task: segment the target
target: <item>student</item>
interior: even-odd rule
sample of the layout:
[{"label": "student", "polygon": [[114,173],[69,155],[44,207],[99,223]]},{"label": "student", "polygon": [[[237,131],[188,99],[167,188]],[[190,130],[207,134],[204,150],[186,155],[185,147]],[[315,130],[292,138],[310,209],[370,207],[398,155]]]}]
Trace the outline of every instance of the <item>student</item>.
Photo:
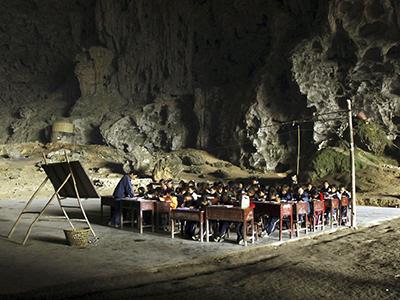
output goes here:
[{"label": "student", "polygon": [[340,199],[341,197],[341,195],[339,191],[338,191],[336,186],[334,185],[332,185],[331,188],[331,190],[329,194],[331,198],[335,198]]},{"label": "student", "polygon": [[268,191],[268,195],[267,197],[269,201],[273,201],[280,202],[280,196],[276,186],[270,186]]},{"label": "student", "polygon": [[178,201],[176,196],[173,196],[172,191],[167,189],[167,190],[164,191],[163,194],[159,199],[161,201],[169,202],[170,203],[170,207],[171,209],[175,209],[178,205]]},{"label": "student", "polygon": [[306,191],[309,196],[317,194],[317,189],[311,184],[313,183],[307,183],[305,191]]},{"label": "student", "polygon": [[[341,197],[341,195],[339,191],[337,189],[336,185],[333,185],[329,188],[331,189],[329,193],[329,198],[332,199],[336,199],[340,201]],[[333,215],[336,221],[337,212],[337,209],[335,208],[334,207],[333,214]],[[326,217],[328,220],[328,217],[330,213],[331,207],[328,208],[326,212]]]},{"label": "student", "polygon": [[144,198],[146,194],[146,189],[143,187],[139,187],[138,190],[137,197]]},{"label": "student", "polygon": [[[350,203],[351,196],[349,192],[348,192],[344,186],[341,186],[339,191],[340,195],[340,199],[344,198],[342,197],[347,197],[347,198],[349,202],[349,206],[347,207],[341,207],[341,214],[342,218],[347,218],[348,212],[350,205],[351,201]],[[342,225],[346,225],[344,223],[344,221]]]},{"label": "student", "polygon": [[[177,197],[173,195],[173,191],[168,189],[163,191],[161,189],[158,191],[156,191],[156,194],[158,194],[158,200],[162,202],[168,202],[169,204],[170,209],[175,209],[178,205],[178,201]],[[164,232],[169,230],[168,226],[167,222],[168,223],[167,219],[165,218],[165,214],[163,214],[161,220]]]},{"label": "student", "polygon": [[329,196],[329,194],[331,191],[330,185],[328,181],[324,181],[323,185],[320,191],[321,191],[321,194],[322,192],[324,196]]},{"label": "student", "polygon": [[307,214],[306,216],[302,215],[300,215],[300,219],[299,221],[301,224],[304,220],[304,217],[310,216],[311,214],[311,200],[308,193],[305,191],[304,187],[299,187],[294,197],[295,201],[300,201],[307,202]]},{"label": "student", "polygon": [[[223,242],[226,234],[231,224],[231,222],[227,221],[220,221],[219,224],[217,231],[217,234],[214,239],[215,242]],[[219,204],[226,205],[233,205],[234,201],[236,197],[235,194],[227,189],[228,190],[224,190],[223,194],[220,197],[220,199]]]},{"label": "student", "polygon": [[178,207],[181,207],[184,202],[184,192],[182,188],[178,186],[175,190],[175,196],[177,197],[178,203]]},{"label": "student", "polygon": [[279,194],[279,197],[281,201],[289,201],[293,200],[293,196],[291,192],[290,191],[290,187],[287,185],[283,185]]},{"label": "student", "polygon": [[188,188],[188,192],[192,197],[195,201],[197,201],[199,197],[199,196],[196,191],[196,189],[194,185],[190,185]]},{"label": "student", "polygon": [[304,201],[309,202],[310,200],[308,193],[305,191],[303,187],[298,187],[297,191],[294,197],[295,201]]},{"label": "student", "polygon": [[348,198],[349,200],[351,197],[351,196],[349,192],[348,192],[344,186],[341,186],[339,192],[341,197],[340,198],[344,196]]},{"label": "student", "polygon": [[[197,238],[195,235],[195,233],[197,222],[193,221],[186,221],[184,227],[184,231],[187,237],[196,240]],[[198,206],[197,202],[188,191],[183,196],[184,200],[182,205],[181,206],[181,207],[186,208],[197,208]]]},{"label": "student", "polygon": [[108,224],[110,226],[118,227],[122,224],[120,224],[121,216],[121,203],[120,199],[123,198],[132,198],[134,195],[131,181],[137,178],[137,176],[135,173],[131,172],[131,173],[125,175],[121,178],[116,187],[113,193],[113,196],[115,200],[115,205],[111,212],[111,219]]},{"label": "student", "polygon": [[[272,234],[274,232],[279,221],[279,217],[275,217],[269,216],[267,219],[266,223],[261,234],[261,237],[268,236]],[[280,196],[278,191],[277,190],[276,186],[270,186],[268,193],[268,197],[270,201],[279,202],[280,202]]]}]

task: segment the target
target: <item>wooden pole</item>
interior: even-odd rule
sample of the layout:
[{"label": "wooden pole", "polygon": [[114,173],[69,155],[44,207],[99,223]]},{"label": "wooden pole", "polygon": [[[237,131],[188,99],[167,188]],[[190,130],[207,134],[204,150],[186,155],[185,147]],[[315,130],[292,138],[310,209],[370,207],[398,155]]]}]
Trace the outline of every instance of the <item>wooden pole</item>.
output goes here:
[{"label": "wooden pole", "polygon": [[352,184],[351,191],[351,208],[352,206],[351,213],[351,227],[355,228],[357,227],[356,218],[356,182],[355,163],[355,159],[354,138],[353,132],[352,111],[352,105],[351,100],[347,99],[348,109],[348,118],[350,137],[350,145],[351,167],[351,186]]},{"label": "wooden pole", "polygon": [[25,210],[30,204],[34,199],[39,192],[45,185],[47,182],[49,178],[47,176],[41,184],[28,201],[23,209],[19,215],[16,221],[13,226],[9,232],[7,237],[10,238],[11,238],[13,234],[15,229],[23,215]]},{"label": "wooden pole", "polygon": [[300,153],[301,141],[300,130],[300,126],[301,125],[297,124],[297,166],[296,168],[297,180],[299,183],[299,178],[300,160]]}]

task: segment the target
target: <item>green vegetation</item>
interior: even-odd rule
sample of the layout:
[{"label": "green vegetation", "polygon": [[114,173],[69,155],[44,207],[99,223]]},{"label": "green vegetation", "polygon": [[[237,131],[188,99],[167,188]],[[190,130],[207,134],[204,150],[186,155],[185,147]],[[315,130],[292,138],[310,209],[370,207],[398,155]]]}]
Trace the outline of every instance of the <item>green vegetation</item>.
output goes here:
[{"label": "green vegetation", "polygon": [[349,156],[340,151],[336,148],[326,148],[316,153],[310,164],[310,168],[308,174],[309,180],[314,181],[323,178],[329,175],[337,174],[348,173],[350,169],[350,165]]},{"label": "green vegetation", "polygon": [[[310,168],[306,174],[308,179],[312,181],[316,181],[328,177],[334,178],[343,177],[350,177],[342,175],[348,175],[350,172],[350,157],[348,149],[329,147],[316,153],[309,164]],[[356,171],[366,170],[369,168],[378,168],[385,164],[397,165],[396,161],[383,156],[378,156],[360,149],[356,149],[355,161]]]},{"label": "green vegetation", "polygon": [[357,146],[364,150],[369,151],[377,155],[382,155],[385,149],[390,143],[387,137],[383,128],[378,123],[372,122],[358,121],[355,127],[355,141]]}]

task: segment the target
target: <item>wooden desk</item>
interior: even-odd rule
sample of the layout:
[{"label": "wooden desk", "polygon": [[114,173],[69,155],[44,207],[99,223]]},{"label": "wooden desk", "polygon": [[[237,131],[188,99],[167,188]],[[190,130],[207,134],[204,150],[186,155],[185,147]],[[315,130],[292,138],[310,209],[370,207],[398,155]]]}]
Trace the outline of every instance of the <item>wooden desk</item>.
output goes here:
[{"label": "wooden desk", "polygon": [[252,243],[254,243],[254,226],[253,209],[249,207],[249,208],[244,209],[237,207],[228,206],[220,205],[211,205],[206,208],[206,241],[209,242],[209,221],[212,220],[224,221],[237,222],[242,222],[244,226],[243,227],[243,233],[244,243],[247,247],[247,227],[248,221],[251,221],[252,237]]},{"label": "wooden desk", "polygon": [[[290,239],[293,235],[293,202],[279,202],[267,201],[263,202],[259,201],[254,201],[255,207],[255,215],[267,215],[270,217],[274,217],[279,218],[280,229],[279,230],[279,240],[283,240],[283,232],[290,232]],[[290,220],[290,228],[284,231],[282,227],[283,227],[283,220],[287,216]]]},{"label": "wooden desk", "polygon": [[[123,209],[130,209],[132,212],[132,222],[133,224],[134,215],[136,214],[137,221],[139,233],[143,235],[143,228],[145,227],[152,227],[152,232],[154,232],[154,212],[155,200],[150,200],[135,198],[123,198],[119,200],[123,202],[121,202],[120,210],[121,208],[121,229],[123,226],[122,217],[122,213]],[[152,216],[151,225],[147,225],[145,226],[143,223],[143,212],[145,211],[150,211]]]},{"label": "wooden desk", "polygon": [[103,223],[104,210],[104,206],[110,206],[111,209],[111,207],[116,208],[116,204],[115,200],[113,196],[101,196],[101,208],[100,206],[101,212],[101,223]]},{"label": "wooden desk", "polygon": [[199,223],[200,225],[200,241],[203,242],[203,235],[204,231],[203,227],[204,223],[204,211],[198,210],[200,209],[196,209],[176,208],[178,209],[173,209],[170,211],[171,233],[171,238],[174,238],[175,232],[175,220],[184,221],[194,221]]},{"label": "wooden desk", "polygon": [[[104,206],[109,206],[115,209],[120,209],[120,228],[123,228],[123,224],[129,222],[127,223],[132,223],[132,228],[134,223],[134,214],[136,214],[138,227],[140,234],[143,234],[143,227],[152,227],[152,231],[154,231],[154,200],[147,200],[139,198],[124,198],[116,199],[112,196],[105,196],[101,198],[101,220],[103,223]],[[143,211],[151,211],[152,215],[152,224],[148,226],[143,225]],[[127,209],[132,211],[132,221],[123,221],[123,210]]]}]

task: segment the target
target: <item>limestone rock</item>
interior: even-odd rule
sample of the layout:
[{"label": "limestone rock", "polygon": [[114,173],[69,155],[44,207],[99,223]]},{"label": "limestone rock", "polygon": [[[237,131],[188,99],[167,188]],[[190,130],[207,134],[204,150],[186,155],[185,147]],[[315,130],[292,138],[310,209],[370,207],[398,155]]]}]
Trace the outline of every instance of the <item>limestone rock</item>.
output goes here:
[{"label": "limestone rock", "polygon": [[194,153],[189,153],[185,154],[181,157],[182,161],[183,164],[189,166],[196,166],[203,165],[205,164],[205,160],[198,154]]},{"label": "limestone rock", "polygon": [[182,171],[183,170],[182,165],[182,163],[178,156],[173,154],[167,154],[160,158],[159,158],[155,164],[152,175],[153,179],[157,181],[161,179],[173,179],[177,177]]},{"label": "limestone rock", "polygon": [[75,74],[79,80],[81,93],[82,97],[93,95],[97,93],[100,93],[106,89],[110,74],[111,70],[111,64],[113,60],[113,53],[106,48],[100,47],[92,47],[87,51],[85,51],[78,54],[75,59],[76,66],[75,67]]}]

